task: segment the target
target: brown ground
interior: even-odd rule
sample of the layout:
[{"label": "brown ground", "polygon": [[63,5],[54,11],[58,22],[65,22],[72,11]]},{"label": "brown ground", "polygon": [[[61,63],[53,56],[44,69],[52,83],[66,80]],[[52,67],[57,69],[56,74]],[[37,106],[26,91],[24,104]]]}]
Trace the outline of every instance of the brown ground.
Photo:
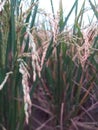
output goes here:
[{"label": "brown ground", "polygon": [[71,124],[69,128],[64,127],[63,125],[62,129],[60,126],[56,126],[55,116],[54,116],[52,108],[52,104],[48,102],[47,101],[47,100],[44,94],[41,93],[43,93],[43,89],[41,92],[41,89],[37,89],[36,95],[35,93],[32,99],[32,105],[33,103],[32,109],[32,113],[30,119],[29,125],[27,127],[26,125],[24,130],[98,130],[98,102],[96,102],[92,104],[90,103],[84,105],[86,106],[82,107],[81,106],[81,111],[79,115],[78,116],[73,118],[72,120],[71,118]]}]

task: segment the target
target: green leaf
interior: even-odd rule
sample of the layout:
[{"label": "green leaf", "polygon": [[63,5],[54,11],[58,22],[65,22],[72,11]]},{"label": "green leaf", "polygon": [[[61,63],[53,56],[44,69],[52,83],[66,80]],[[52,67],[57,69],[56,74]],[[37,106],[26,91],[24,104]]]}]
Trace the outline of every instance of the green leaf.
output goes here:
[{"label": "green leaf", "polygon": [[76,6],[77,2],[77,0],[76,0],[73,5],[66,18],[65,19],[65,20],[62,27],[61,26],[60,32],[63,31],[63,30],[67,23],[69,18],[73,11]]},{"label": "green leaf", "polygon": [[92,0],[89,0],[89,2],[93,11],[95,15],[97,20],[98,20],[98,12],[96,8],[92,2],[90,1]]}]

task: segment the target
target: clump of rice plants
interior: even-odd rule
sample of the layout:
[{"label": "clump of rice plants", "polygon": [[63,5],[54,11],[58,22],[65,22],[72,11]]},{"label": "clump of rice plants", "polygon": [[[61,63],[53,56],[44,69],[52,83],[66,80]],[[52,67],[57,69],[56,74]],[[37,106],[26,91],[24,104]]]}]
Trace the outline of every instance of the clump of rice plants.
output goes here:
[{"label": "clump of rice plants", "polygon": [[[38,70],[39,64],[38,63],[38,58],[36,50],[36,46],[34,42],[33,41],[33,35],[31,39],[31,32],[33,28],[37,12],[38,5],[38,1],[31,1],[31,2],[25,9],[24,3],[22,0],[18,1],[9,0],[5,0],[1,2],[0,7],[0,107],[1,105],[0,112],[0,129],[15,130],[23,129],[24,128],[24,124],[28,124],[31,108],[32,102],[31,104],[30,93],[30,87],[29,82],[31,75],[33,72],[33,76],[31,82],[33,83],[34,80],[36,80],[36,76],[37,70],[38,72],[38,77],[40,74],[40,70]],[[29,64],[31,63],[32,69],[31,74],[30,72],[30,68]],[[32,48],[31,43],[31,41],[33,46]],[[33,62],[30,62],[30,58],[31,60]]]},{"label": "clump of rice plants", "polygon": [[[62,0],[60,0],[59,7],[57,14],[54,13],[54,7],[53,2],[54,1],[50,0],[52,9],[52,14],[49,14],[44,11],[39,9],[38,7],[40,0],[36,0],[28,1],[26,4],[28,8],[26,8],[24,3],[22,0],[18,1],[8,0],[3,0],[0,5],[0,107],[0,125],[1,129],[12,130],[20,130],[27,129],[26,126],[28,126],[30,130],[51,129],[69,130],[73,129],[92,129],[96,129],[96,124],[97,120],[93,111],[97,109],[98,98],[97,94],[98,78],[98,45],[97,47],[98,39],[98,32],[97,30],[98,26],[96,21],[92,21],[92,18],[89,19],[89,25],[87,26],[84,25],[86,6],[85,7],[86,0],[84,0],[80,10],[78,7],[78,0],[75,1],[69,12],[67,12],[65,17]],[[88,2],[96,20],[98,19],[98,14],[96,1],[95,3],[90,0]],[[71,27],[67,24],[73,12],[74,14],[74,21]]]},{"label": "clump of rice plants", "polygon": [[[42,71],[41,80],[40,79],[41,85],[39,86],[42,86],[45,92],[47,98],[47,102],[50,102],[51,109],[49,108],[45,108],[51,110],[54,116],[55,114],[55,127],[62,129],[60,130],[67,129],[72,126],[78,129],[78,127],[75,121],[79,122],[75,119],[78,118],[81,120],[81,116],[79,117],[77,116],[81,115],[84,110],[93,105],[97,102],[97,98],[94,93],[96,89],[97,83],[97,76],[98,78],[97,69],[97,63],[95,58],[94,58],[97,53],[97,47],[96,49],[95,44],[97,44],[97,37],[98,33],[97,29],[98,25],[97,25],[96,21],[89,23],[89,26],[85,27],[84,27],[83,23],[83,19],[86,18],[82,15],[85,13],[85,3],[86,1],[84,0],[80,10],[79,11],[77,10],[78,6],[78,0],[76,0],[74,4],[65,19],[64,21],[64,17],[63,12],[62,1],[60,1],[60,8],[56,16],[53,11],[53,15],[46,14],[47,13],[42,12],[44,16],[45,14],[46,19],[42,25],[48,25],[47,27],[45,26],[41,26],[35,33],[34,31],[37,42],[35,43],[39,43],[41,49],[42,55],[43,51],[45,51],[44,56],[45,57]],[[70,14],[74,12],[75,9],[75,20],[72,27],[68,26],[68,21],[71,16],[72,15]],[[95,5],[90,1],[89,1],[91,8],[94,12],[95,14],[96,7],[96,3]],[[53,9],[53,4],[51,0],[52,7],[52,11]],[[43,34],[42,30],[46,30]],[[97,17],[96,13],[94,16]],[[46,38],[49,37],[49,39]],[[44,102],[44,100],[41,101]],[[45,43],[45,48],[44,46]]]}]

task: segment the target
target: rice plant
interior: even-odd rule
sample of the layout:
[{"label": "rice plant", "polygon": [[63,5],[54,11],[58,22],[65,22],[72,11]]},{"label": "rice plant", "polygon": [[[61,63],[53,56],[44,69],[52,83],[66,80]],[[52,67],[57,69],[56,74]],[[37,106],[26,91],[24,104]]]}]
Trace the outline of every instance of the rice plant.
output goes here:
[{"label": "rice plant", "polygon": [[[35,48],[30,47],[30,42],[28,41],[32,40],[30,34],[29,34],[33,28],[38,6],[38,1],[31,1],[30,6],[27,5],[28,9],[23,5],[24,3],[22,0],[18,1],[9,0],[5,0],[1,2],[0,9],[0,54],[1,52],[0,59],[0,84],[1,82],[0,89],[0,107],[1,105],[0,112],[0,127],[3,129],[11,130],[20,129],[22,130],[25,122],[28,123],[29,116],[31,108],[31,103],[28,82],[29,84],[30,75],[28,71],[30,71],[29,67],[26,63],[26,61],[30,60],[32,54]],[[31,71],[35,73],[35,70],[31,69],[33,70]],[[32,63],[32,68],[34,64],[34,63]],[[26,52],[29,52],[25,55],[25,54]],[[28,58],[25,57],[30,57]],[[32,80],[33,82],[33,77]],[[23,97],[24,94],[24,99]],[[33,62],[33,58],[32,61]]]},{"label": "rice plant", "polygon": [[[58,129],[58,126],[61,130],[66,129],[72,124],[74,125],[74,117],[78,116],[82,111],[81,108],[87,107],[87,103],[91,101],[91,97],[94,102],[98,101],[97,100],[97,98],[93,97],[94,95],[94,91],[96,90],[97,82],[97,66],[94,59],[91,58],[95,54],[93,50],[96,47],[92,47],[98,43],[94,43],[98,41],[96,40],[98,34],[97,29],[97,25],[96,21],[91,24],[90,22],[88,27],[84,27],[84,26],[83,22],[85,10],[85,3],[86,1],[84,0],[80,10],[78,10],[78,0],[75,1],[71,9],[67,15],[65,19],[64,20],[62,1],[60,0],[60,8],[57,15],[54,14],[54,6],[52,1],[51,0],[53,15],[51,16],[47,14],[45,14],[46,18],[46,23],[45,22],[43,23],[49,26],[48,27],[42,26],[42,28],[40,29],[39,27],[39,32],[36,37],[37,37],[38,42],[40,38],[44,39],[46,38],[48,34],[50,38],[50,42],[47,38],[47,42],[43,41],[42,42],[42,47],[44,43],[48,44],[47,49],[42,49],[42,53],[45,50],[45,58],[42,73],[41,81],[45,92],[48,97],[48,103],[51,100],[50,104],[54,104],[53,105],[52,111],[56,117],[55,120],[56,118],[55,124]],[[75,12],[75,16],[74,23],[72,27],[73,28],[68,27],[68,21],[71,16],[71,15],[74,11]],[[96,5],[95,5],[90,1],[89,1],[91,8],[94,12],[96,18],[97,14]],[[47,30],[45,31],[49,33],[45,35],[45,34],[40,30]],[[48,17],[49,22],[48,24],[47,23],[47,19]],[[92,103],[88,105],[93,105],[93,103]]]}]

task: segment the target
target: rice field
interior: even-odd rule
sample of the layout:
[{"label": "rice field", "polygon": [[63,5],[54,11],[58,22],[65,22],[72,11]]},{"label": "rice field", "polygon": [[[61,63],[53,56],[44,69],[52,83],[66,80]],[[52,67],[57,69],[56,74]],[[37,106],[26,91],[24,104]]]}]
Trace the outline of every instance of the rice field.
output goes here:
[{"label": "rice field", "polygon": [[[17,0],[1,0],[0,3],[0,130],[97,130],[98,128],[98,71],[98,22],[98,4],[96,0],[84,0],[80,9],[79,6],[79,0],[75,0],[73,5],[70,8],[69,12],[64,13],[63,2],[62,0],[59,0],[59,8],[56,14],[55,11],[55,6],[52,0],[50,0],[51,6],[51,14],[47,12],[39,7],[39,3],[42,0],[33,0],[29,1]],[[89,24],[85,25],[85,14],[88,10],[92,12],[92,17],[88,15],[88,23]],[[73,22],[70,26],[69,21],[71,17],[72,20],[72,15],[74,15]],[[85,6],[87,1],[89,4],[89,9]]]}]

